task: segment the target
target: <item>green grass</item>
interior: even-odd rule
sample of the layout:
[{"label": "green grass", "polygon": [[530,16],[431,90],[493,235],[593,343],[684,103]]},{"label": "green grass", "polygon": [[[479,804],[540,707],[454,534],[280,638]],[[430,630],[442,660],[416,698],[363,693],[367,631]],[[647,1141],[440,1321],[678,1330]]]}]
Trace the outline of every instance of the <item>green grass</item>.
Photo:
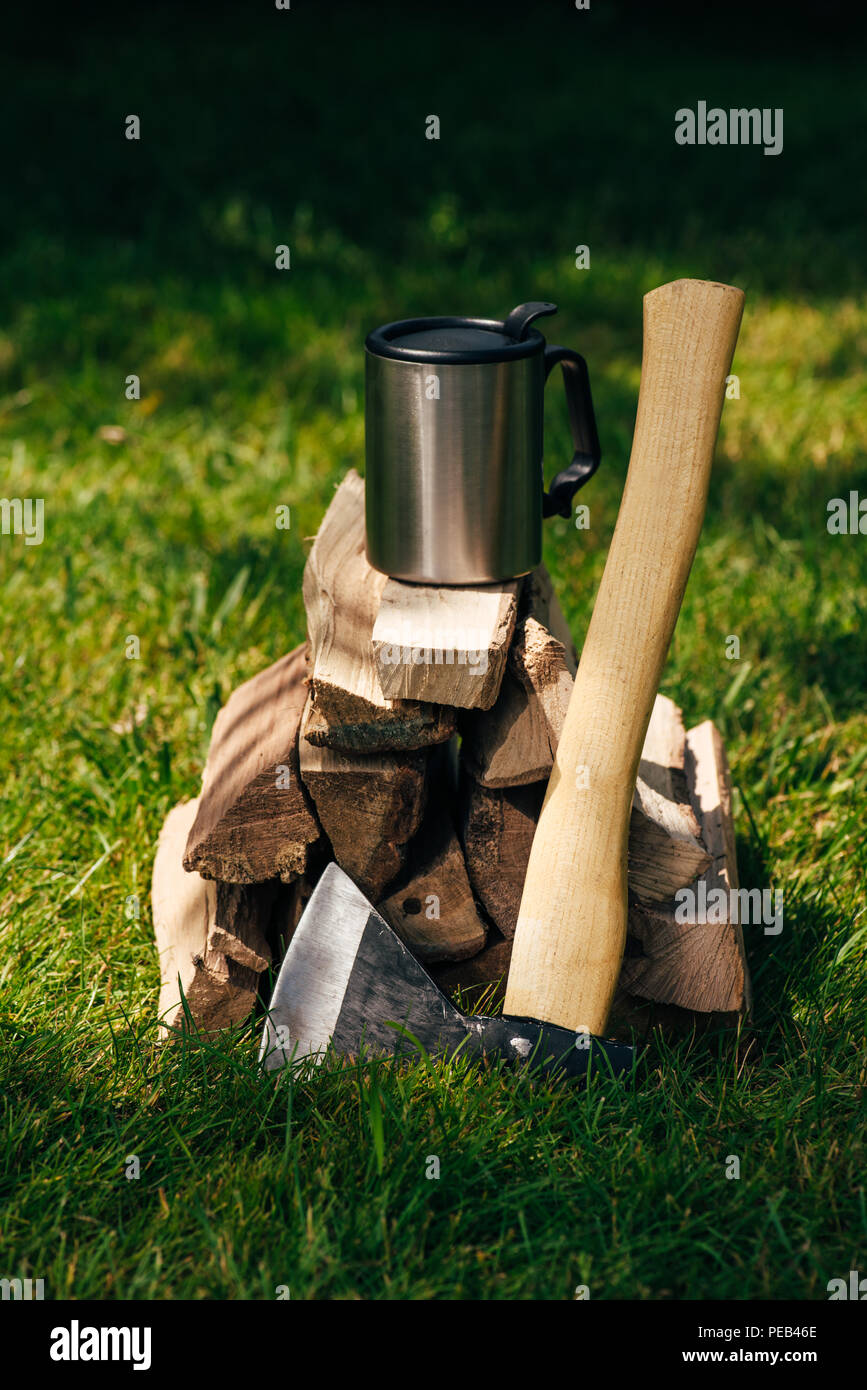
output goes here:
[{"label": "green grass", "polygon": [[[24,62],[34,35],[11,39],[0,65],[4,125],[23,119],[27,146],[5,181],[0,258],[0,493],[46,499],[45,544],[0,537],[0,780],[0,1275],[45,1277],[50,1296],[271,1298],[285,1284],[294,1298],[570,1298],[580,1282],[597,1298],[824,1298],[826,1282],[865,1262],[865,882],[867,537],[827,535],[826,501],[867,487],[867,307],[862,256],[863,181],[857,140],[867,104],[853,49],[818,35],[741,34],[692,22],[679,40],[615,7],[467,14],[457,9],[378,23],[335,5],[244,20],[218,9],[185,26],[165,9],[103,21],[71,63],[62,30],[40,33],[40,63]],[[612,530],[629,451],[639,377],[642,292],[684,273],[738,282],[749,297],[735,364],[742,396],[726,403],[706,525],[663,684],[691,723],[712,716],[724,732],[734,773],[741,881],[784,890],[784,933],[746,932],[757,1010],[743,1033],[650,1044],[634,1092],[599,1082],[583,1094],[465,1065],[328,1069],[283,1087],[257,1075],[251,1030],[204,1048],[159,1050],[154,1036],[158,975],[147,896],[156,835],[169,807],[196,791],[214,715],[233,687],[302,639],[304,548],[346,467],[363,465],[363,335],[371,325],[414,312],[504,313],[522,299],[553,298],[562,308],[547,336],[578,347],[589,359],[605,460],[589,491],[591,531],[549,522],[545,554],[580,645]],[[785,106],[785,154],[674,147],[673,109],[703,97],[728,105]],[[551,462],[569,455],[565,407],[552,384],[545,428]],[[140,146],[121,138],[127,112],[143,115]],[[443,119],[439,145],[422,138],[429,111]],[[573,269],[573,246],[591,244],[591,271]],[[291,246],[292,272],[273,270],[275,245]],[[123,399],[128,373],[142,376],[142,401]],[[277,505],[292,506],[292,530],[274,528]],[[140,637],[141,659],[125,659],[127,635]],[[725,1179],[730,1154],[741,1157],[741,1180]],[[728,635],[740,636],[740,660],[725,659]],[[124,1177],[129,1154],[141,1158],[140,1179]],[[425,1177],[427,1156],[440,1157],[440,1179]]]}]

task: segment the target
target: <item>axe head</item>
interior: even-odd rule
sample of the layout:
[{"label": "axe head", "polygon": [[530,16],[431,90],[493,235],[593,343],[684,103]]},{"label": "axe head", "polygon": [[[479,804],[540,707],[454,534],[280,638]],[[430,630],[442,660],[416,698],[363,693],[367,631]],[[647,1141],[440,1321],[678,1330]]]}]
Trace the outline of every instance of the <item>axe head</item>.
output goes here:
[{"label": "axe head", "polygon": [[451,1055],[460,1048],[474,1057],[500,1057],[571,1077],[584,1077],[592,1067],[605,1075],[633,1070],[634,1048],[525,1018],[467,1016],[456,1009],[344,871],[333,862],[326,868],[294,932],[275,984],[259,1056],[266,1069],[278,1068],[310,1056],[322,1061],[329,1044],[337,1053],[356,1057],[362,1053],[410,1055],[421,1045],[429,1055]]}]

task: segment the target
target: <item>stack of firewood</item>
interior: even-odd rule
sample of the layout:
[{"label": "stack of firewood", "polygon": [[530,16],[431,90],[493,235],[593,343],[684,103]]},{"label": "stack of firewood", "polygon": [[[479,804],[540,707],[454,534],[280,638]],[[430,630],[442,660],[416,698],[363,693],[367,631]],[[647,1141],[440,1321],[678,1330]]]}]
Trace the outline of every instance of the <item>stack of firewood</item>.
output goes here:
[{"label": "stack of firewood", "polygon": [[[199,797],[172,810],[163,829],[155,859],[152,900],[162,979],[160,1014],[167,1031],[181,1025],[185,1004],[199,1030],[212,1031],[243,1020],[261,996],[323,867],[335,858],[446,990],[492,985],[506,976],[530,848],[578,664],[569,630],[544,567],[521,580],[462,589],[408,585],[372,570],[365,557],[364,483],[353,470],[338,489],[309,555],[303,581],[309,640],[237,689],[216,719]],[[733,1020],[748,1008],[750,987],[737,923],[683,924],[675,919],[674,894],[703,877],[709,887],[737,888],[730,787],[723,744],[710,721],[685,733],[678,708],[660,694],[648,730],[633,806],[629,850],[630,919],[613,1024],[631,1025],[647,1012],[671,1022],[680,1012]]]}]

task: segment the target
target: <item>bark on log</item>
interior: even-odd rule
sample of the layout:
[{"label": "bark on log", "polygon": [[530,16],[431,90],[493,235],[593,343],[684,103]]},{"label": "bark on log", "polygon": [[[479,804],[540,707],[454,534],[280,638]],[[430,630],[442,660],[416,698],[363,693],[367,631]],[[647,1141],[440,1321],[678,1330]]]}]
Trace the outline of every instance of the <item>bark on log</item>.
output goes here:
[{"label": "bark on log", "polygon": [[319,829],[298,777],[298,730],[306,698],[304,646],[300,646],[235,690],[215,721],[196,817],[191,829],[183,858],[184,867],[207,878],[242,884],[260,883],[278,877],[289,883],[304,872],[310,849],[319,837]]},{"label": "bark on log", "polygon": [[501,789],[484,788],[468,775],[463,781],[461,835],[471,887],[493,924],[504,937],[510,938],[514,935],[532,841],[546,788],[545,782]]}]

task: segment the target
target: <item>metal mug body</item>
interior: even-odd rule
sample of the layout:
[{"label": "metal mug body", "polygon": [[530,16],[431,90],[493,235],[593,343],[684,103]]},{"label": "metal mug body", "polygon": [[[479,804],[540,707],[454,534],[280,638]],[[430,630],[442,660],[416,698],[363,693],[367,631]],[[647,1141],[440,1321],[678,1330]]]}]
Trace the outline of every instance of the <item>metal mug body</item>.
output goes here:
[{"label": "metal mug body", "polygon": [[401,580],[449,585],[491,582],[527,574],[542,561],[542,482],[544,361],[542,351],[511,360],[487,363],[435,364],[388,358],[366,351],[366,520],[368,560],[376,569]]}]

